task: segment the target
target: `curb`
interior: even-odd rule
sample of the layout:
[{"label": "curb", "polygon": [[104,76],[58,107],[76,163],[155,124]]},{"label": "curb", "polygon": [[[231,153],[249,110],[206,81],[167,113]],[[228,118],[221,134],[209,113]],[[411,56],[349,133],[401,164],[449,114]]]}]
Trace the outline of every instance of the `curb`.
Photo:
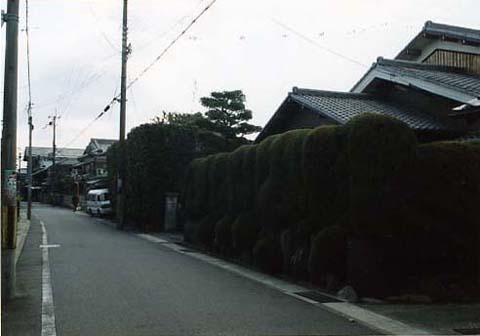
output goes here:
[{"label": "curb", "polygon": [[15,265],[17,264],[20,257],[23,251],[24,245],[25,245],[25,241],[29,233],[31,222],[30,220],[26,219],[26,211],[24,210],[20,210],[20,214],[17,226],[17,246],[15,250]]},{"label": "curb", "polygon": [[[440,335],[444,333],[438,331],[422,329],[371,311],[353,304],[346,302],[342,299],[336,298],[339,302],[331,302],[323,303],[300,295],[297,293],[311,291],[311,289],[250,269],[228,261],[205,254],[202,251],[186,249],[185,247],[170,241],[168,236],[159,234],[155,235],[143,234],[134,234],[135,236],[148,242],[158,244],[180,253],[223,269],[267,286],[275,289],[285,294],[300,300],[331,312],[346,318],[351,322],[357,322],[376,331],[383,334],[400,335]],[[328,297],[335,298],[335,297],[328,293],[323,293],[317,290],[321,294]]]}]

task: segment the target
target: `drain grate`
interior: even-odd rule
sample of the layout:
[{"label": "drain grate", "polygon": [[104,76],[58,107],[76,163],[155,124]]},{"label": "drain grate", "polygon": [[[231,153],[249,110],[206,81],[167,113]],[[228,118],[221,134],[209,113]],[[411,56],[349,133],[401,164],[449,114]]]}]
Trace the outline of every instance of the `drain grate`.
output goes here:
[{"label": "drain grate", "polygon": [[339,300],[329,296],[323,294],[317,291],[306,291],[302,292],[295,292],[294,294],[322,303],[343,302]]},{"label": "drain grate", "polygon": [[463,335],[479,335],[480,333],[480,328],[464,328],[460,329],[453,329],[454,331],[459,333]]}]

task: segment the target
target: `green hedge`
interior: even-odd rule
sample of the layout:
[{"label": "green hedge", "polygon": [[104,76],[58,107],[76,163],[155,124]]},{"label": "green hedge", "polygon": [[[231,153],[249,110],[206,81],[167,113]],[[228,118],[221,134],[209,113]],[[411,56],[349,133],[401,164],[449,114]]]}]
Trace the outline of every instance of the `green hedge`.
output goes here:
[{"label": "green hedge", "polygon": [[342,218],[348,214],[349,201],[349,181],[347,155],[347,135],[344,127],[334,126],[327,126],[318,128],[310,132],[305,141],[303,151],[303,171],[306,188],[307,197],[308,215],[312,224],[319,228],[335,224],[341,220],[343,224],[348,221]]},{"label": "green hedge", "polygon": [[339,226],[330,226],[320,231],[312,240],[312,244],[309,259],[309,272],[312,283],[320,284],[324,283],[327,275],[332,275],[342,280],[345,276],[347,249],[347,233],[346,229]]},{"label": "green hedge", "polygon": [[[181,202],[189,206],[185,210],[187,217],[197,223],[209,213],[205,196],[209,194],[206,178],[201,175],[209,173],[209,160],[195,161],[186,172],[187,168],[194,159],[210,154],[235,149],[236,145],[211,132],[204,131],[193,127],[156,123],[152,123],[139,126],[131,130],[125,143],[126,165],[126,175],[124,181],[124,190],[126,191],[125,214],[129,223],[144,231],[158,231],[163,229],[165,193],[185,191],[181,198]],[[115,203],[116,181],[118,173],[118,160],[120,148],[117,144],[110,147],[107,153],[107,166],[110,188],[113,193]]]},{"label": "green hedge", "polygon": [[472,275],[478,271],[478,237],[479,225],[476,208],[480,200],[480,144],[476,142],[442,142],[419,145],[413,132],[403,122],[381,115],[367,113],[353,119],[344,126],[324,126],[311,130],[296,130],[268,137],[257,145],[242,146],[233,152],[214,155],[191,163],[185,189],[186,209],[194,224],[199,227],[199,243],[210,248],[218,247],[221,253],[253,257],[253,263],[263,270],[275,273],[284,268],[292,273],[305,274],[307,267],[310,278],[317,282],[327,273],[336,274],[340,279],[345,273],[345,248],[347,238],[362,239],[383,246],[384,271],[403,280],[407,275],[436,274],[446,272]]},{"label": "green hedge", "polygon": [[348,134],[348,158],[351,202],[350,207],[351,215],[350,219],[354,230],[360,233],[380,234],[389,233],[391,229],[388,225],[388,221],[382,220],[384,203],[397,196],[393,191],[394,182],[409,166],[414,161],[417,141],[414,133],[406,124],[383,115],[366,113],[349,121],[346,126]]}]

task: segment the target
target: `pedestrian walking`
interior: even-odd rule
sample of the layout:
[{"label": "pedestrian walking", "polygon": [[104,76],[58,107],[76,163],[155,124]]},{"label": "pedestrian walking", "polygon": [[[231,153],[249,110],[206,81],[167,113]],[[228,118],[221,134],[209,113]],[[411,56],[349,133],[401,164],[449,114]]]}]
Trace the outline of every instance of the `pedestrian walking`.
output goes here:
[{"label": "pedestrian walking", "polygon": [[79,202],[79,198],[78,195],[75,194],[72,198],[73,210],[75,213],[77,210]]}]

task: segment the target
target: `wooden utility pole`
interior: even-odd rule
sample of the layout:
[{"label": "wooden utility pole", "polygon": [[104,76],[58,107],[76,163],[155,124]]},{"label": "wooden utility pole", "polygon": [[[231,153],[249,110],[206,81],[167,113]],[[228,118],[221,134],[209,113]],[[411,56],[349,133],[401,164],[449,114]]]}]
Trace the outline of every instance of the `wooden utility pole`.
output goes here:
[{"label": "wooden utility pole", "polygon": [[32,140],[33,125],[32,118],[32,101],[31,84],[30,51],[29,22],[29,1],[25,0],[25,19],[26,25],[25,30],[26,36],[27,58],[28,91],[29,95],[28,112],[29,141],[29,146],[28,144],[29,151],[28,155],[27,178],[27,184],[28,191],[27,197],[28,201],[27,210],[27,219],[31,221],[32,201],[32,192],[33,182],[32,171],[33,167]]},{"label": "wooden utility pole", "polygon": [[126,128],[126,106],[127,98],[126,100],[127,82],[127,63],[130,50],[128,43],[128,0],[123,0],[123,18],[122,41],[122,56],[121,79],[120,117],[120,124],[119,145],[120,149],[118,167],[117,190],[117,205],[118,229],[122,230],[124,228],[125,220],[125,212],[124,208],[125,200],[125,186],[126,164],[125,138]]},{"label": "wooden utility pole", "polygon": [[2,21],[7,23],[6,34],[5,66],[4,83],[3,127],[1,145],[1,163],[2,195],[1,199],[2,207],[2,228],[1,232],[2,236],[2,299],[12,299],[15,295],[15,287],[16,273],[15,266],[16,228],[17,221],[16,214],[16,163],[17,139],[16,135],[17,129],[17,97],[18,75],[18,34],[19,12],[19,0],[8,0],[7,13],[2,16]]},{"label": "wooden utility pole", "polygon": [[29,137],[28,164],[27,168],[28,190],[28,194],[27,219],[31,221],[32,201],[32,196],[33,178],[32,174],[33,166],[32,168],[33,163],[32,144],[32,138],[33,126],[31,112],[31,105],[30,103],[28,108],[29,110],[28,124],[29,126]]},{"label": "wooden utility pole", "polygon": [[49,123],[53,128],[53,132],[52,151],[52,163],[51,170],[50,191],[53,202],[54,193],[54,189],[56,178],[56,126],[57,120],[60,118],[57,116],[57,112],[56,110],[54,116],[50,116],[51,120]]}]

